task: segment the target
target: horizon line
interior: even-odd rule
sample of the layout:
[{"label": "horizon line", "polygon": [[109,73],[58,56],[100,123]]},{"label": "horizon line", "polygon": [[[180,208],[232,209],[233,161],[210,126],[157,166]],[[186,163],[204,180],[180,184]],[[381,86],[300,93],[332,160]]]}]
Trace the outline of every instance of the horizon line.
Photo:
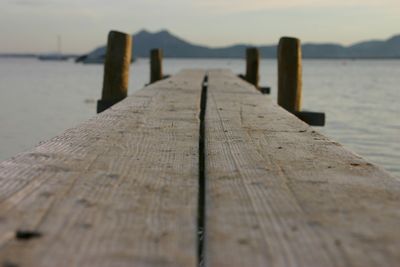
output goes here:
[{"label": "horizon line", "polygon": [[[139,33],[144,32],[151,34],[158,34],[164,32],[166,32],[175,37],[192,45],[204,46],[208,48],[215,49],[225,48],[233,46],[239,46],[256,47],[258,48],[268,46],[278,46],[279,39],[276,43],[264,44],[259,44],[243,43],[239,42],[225,45],[221,46],[213,46],[205,44],[195,43],[189,40],[174,33],[170,30],[163,28],[152,31],[144,28],[134,33],[129,34],[133,36]],[[325,42],[307,41],[303,42],[301,38],[295,37],[301,40],[301,45],[338,45],[346,48],[361,43],[378,41],[382,42],[387,41],[395,37],[400,36],[400,33],[395,33],[383,39],[375,38],[366,39],[353,42],[347,45],[338,42],[330,41]],[[55,53],[55,51],[41,52],[1,52],[0,50],[0,55],[4,56],[11,55],[20,55],[33,56],[42,54],[46,54]],[[61,54],[68,55],[81,55],[87,52],[64,52]],[[95,46],[92,50],[106,45],[107,44],[102,44]],[[284,35],[280,37],[289,36],[290,35]]]}]

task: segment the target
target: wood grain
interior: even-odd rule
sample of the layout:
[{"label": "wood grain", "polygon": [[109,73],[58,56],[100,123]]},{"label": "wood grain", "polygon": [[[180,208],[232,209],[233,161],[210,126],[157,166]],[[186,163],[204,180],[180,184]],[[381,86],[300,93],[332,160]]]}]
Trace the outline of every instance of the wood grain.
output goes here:
[{"label": "wood grain", "polygon": [[[38,146],[32,150],[0,163],[0,266],[62,266],[197,266],[197,226],[199,171],[199,114],[202,83],[205,71],[184,71],[170,79],[152,84],[90,120]],[[209,71],[207,107],[205,114],[205,217],[204,266],[232,267],[239,266],[400,266],[400,260],[400,201],[400,182],[379,168],[345,149],[339,144],[322,135],[254,90],[253,86],[241,80],[228,71]]]},{"label": "wood grain", "polygon": [[[203,71],[185,71],[172,78],[156,83],[138,92],[88,121],[40,145],[33,150],[19,155],[0,164],[0,266],[173,266],[197,266],[197,240],[198,144],[199,123],[198,118]],[[31,233],[41,234],[36,236]]]},{"label": "wood grain", "polygon": [[269,98],[254,91],[251,86],[237,78],[231,72],[214,70],[209,73],[208,99],[206,117],[206,216],[205,266],[213,267],[258,266],[357,266],[361,267],[376,266],[400,266],[400,182],[384,171],[345,149],[339,144],[318,133],[306,124],[273,103]]}]

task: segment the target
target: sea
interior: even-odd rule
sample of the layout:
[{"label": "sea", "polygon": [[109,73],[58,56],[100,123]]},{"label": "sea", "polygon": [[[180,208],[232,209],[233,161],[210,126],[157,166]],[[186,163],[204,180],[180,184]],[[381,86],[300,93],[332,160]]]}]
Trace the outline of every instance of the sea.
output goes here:
[{"label": "sea", "polygon": [[[362,156],[371,162],[377,164],[395,176],[400,178],[400,60],[303,60],[303,110],[326,112],[326,126],[315,129],[343,144],[346,148]],[[77,64],[72,61],[57,62],[42,61],[32,58],[0,58],[0,160],[4,160],[33,147],[41,141],[48,139],[88,119],[96,114],[96,102],[101,94],[103,74],[103,66]],[[238,74],[245,72],[245,61],[241,59],[164,59],[163,66],[164,74],[174,74],[184,68],[228,68]],[[138,58],[131,66],[129,95],[140,89],[149,81],[149,63],[147,59]],[[261,60],[260,73],[260,85],[271,87],[271,97],[276,100],[277,90],[277,64],[275,59]]]}]

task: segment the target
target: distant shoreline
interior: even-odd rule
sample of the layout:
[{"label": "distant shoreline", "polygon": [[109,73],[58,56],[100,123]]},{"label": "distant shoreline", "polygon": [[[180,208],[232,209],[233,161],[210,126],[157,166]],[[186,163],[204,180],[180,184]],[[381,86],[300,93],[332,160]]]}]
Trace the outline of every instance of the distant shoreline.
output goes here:
[{"label": "distant shoreline", "polygon": [[[210,47],[206,45],[196,44],[185,40],[173,34],[166,30],[152,33],[145,30],[142,30],[132,35],[134,42],[132,53],[133,58],[148,58],[151,48],[158,48],[163,50],[164,58],[197,59],[241,59],[245,58],[245,52],[247,48],[252,47],[258,48],[262,59],[275,59],[277,54],[277,44],[263,45],[238,44],[222,47]],[[301,46],[302,48],[302,58],[309,60],[400,60],[400,33],[384,40],[370,40],[360,42],[345,46],[337,43],[315,43],[303,42]],[[91,51],[82,54],[72,53],[62,53],[70,59],[77,58],[77,62],[88,63],[99,62],[103,62],[106,54],[106,45],[101,45]],[[55,53],[37,53],[33,52],[17,53],[0,53],[0,57],[27,58],[32,58]]]},{"label": "distant shoreline", "polygon": [[[302,58],[304,59],[311,60],[400,60],[400,57],[308,57],[306,56]],[[9,54],[0,54],[0,58],[37,58],[42,54],[27,54],[23,53],[21,54],[15,53],[11,53]],[[242,59],[245,57],[170,57],[166,56],[163,58],[168,59],[207,59]],[[80,56],[78,55],[75,54],[71,55],[66,55],[70,58],[75,58]],[[260,57],[263,59],[276,59],[276,57]],[[138,57],[138,59],[145,59],[148,57]]]},{"label": "distant shoreline", "polygon": [[[37,58],[43,55],[49,54],[47,53],[42,53],[38,54],[30,53],[0,53],[0,58]],[[75,58],[79,56],[80,55],[74,54],[62,54],[65,56],[69,58]]]}]

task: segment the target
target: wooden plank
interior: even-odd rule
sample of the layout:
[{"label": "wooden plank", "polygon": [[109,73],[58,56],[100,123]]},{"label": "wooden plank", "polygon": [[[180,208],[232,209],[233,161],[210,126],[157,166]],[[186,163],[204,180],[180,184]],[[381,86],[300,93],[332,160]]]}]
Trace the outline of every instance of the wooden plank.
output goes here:
[{"label": "wooden plank", "polygon": [[199,123],[198,119],[203,71],[185,71],[174,77],[149,86],[81,125],[43,143],[33,150],[22,154],[0,164],[0,266],[183,266],[197,266],[197,243],[198,155]]},{"label": "wooden plank", "polygon": [[232,73],[224,71],[210,71],[208,81],[208,92],[206,122],[206,225],[205,258],[206,266],[283,266],[400,266],[400,233],[399,229],[400,215],[400,182],[384,171],[345,149],[339,144],[320,134],[294,116],[276,105],[266,96],[262,96],[246,83],[235,77]]},{"label": "wooden plank", "polygon": [[292,113],[301,120],[312,126],[325,126],[325,113],[321,112],[303,111],[296,111]]}]

